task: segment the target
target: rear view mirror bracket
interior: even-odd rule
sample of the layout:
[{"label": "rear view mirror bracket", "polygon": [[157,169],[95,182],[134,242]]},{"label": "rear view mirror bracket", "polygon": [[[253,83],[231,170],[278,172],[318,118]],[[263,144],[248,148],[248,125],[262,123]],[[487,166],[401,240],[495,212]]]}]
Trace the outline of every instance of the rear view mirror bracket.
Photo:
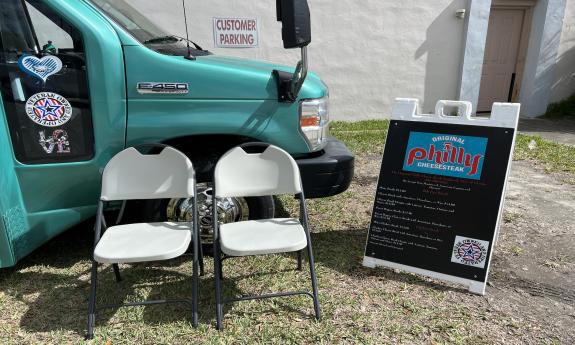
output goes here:
[{"label": "rear view mirror bracket", "polygon": [[276,70],[273,73],[277,83],[278,89],[278,101],[286,103],[294,103],[307,76],[308,70],[307,47],[305,46],[301,48],[301,60],[299,61],[293,74],[288,72]]}]

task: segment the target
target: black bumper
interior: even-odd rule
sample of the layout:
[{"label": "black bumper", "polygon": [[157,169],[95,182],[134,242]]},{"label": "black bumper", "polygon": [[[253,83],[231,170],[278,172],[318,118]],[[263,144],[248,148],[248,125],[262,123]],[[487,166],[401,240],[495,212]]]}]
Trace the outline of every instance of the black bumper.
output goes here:
[{"label": "black bumper", "polygon": [[306,198],[318,198],[332,196],[340,193],[346,190],[350,184],[354,174],[354,156],[347,148],[344,143],[334,138],[329,138],[326,146],[319,154],[315,156],[296,159],[301,175]]}]

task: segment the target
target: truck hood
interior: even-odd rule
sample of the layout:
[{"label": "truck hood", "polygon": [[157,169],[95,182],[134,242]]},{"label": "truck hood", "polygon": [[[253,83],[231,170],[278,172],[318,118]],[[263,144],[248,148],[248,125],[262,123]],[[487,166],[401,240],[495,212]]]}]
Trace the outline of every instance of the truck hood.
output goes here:
[{"label": "truck hood", "polygon": [[[242,78],[247,78],[247,81],[253,84],[251,91],[257,93],[261,93],[256,91],[258,89],[266,93],[261,95],[262,99],[278,99],[277,88],[277,83],[273,75],[273,70],[278,70],[293,73],[295,69],[294,67],[285,66],[262,61],[223,56],[208,55],[197,58],[197,62],[209,64],[214,67],[226,70],[233,74],[240,73]],[[300,93],[298,98],[303,99],[324,97],[328,91],[326,86],[317,74],[309,72]],[[234,78],[230,76],[230,82],[233,83]],[[261,88],[255,85],[262,83]]]},{"label": "truck hood", "polygon": [[[276,79],[273,74],[274,69],[293,73],[294,68],[270,63],[239,58],[210,55],[199,56],[193,61],[187,60],[182,56],[172,56],[159,53],[142,46],[124,46],[124,51],[128,90],[128,98],[135,99],[152,97],[164,99],[168,98],[210,99],[245,100],[278,100],[278,95]],[[163,94],[153,95],[142,95],[137,92],[136,85],[141,82],[185,83],[189,84],[189,93],[183,97],[179,95],[172,96]],[[327,94],[327,88],[316,74],[309,73],[299,95],[299,99],[312,98],[321,98]]]}]

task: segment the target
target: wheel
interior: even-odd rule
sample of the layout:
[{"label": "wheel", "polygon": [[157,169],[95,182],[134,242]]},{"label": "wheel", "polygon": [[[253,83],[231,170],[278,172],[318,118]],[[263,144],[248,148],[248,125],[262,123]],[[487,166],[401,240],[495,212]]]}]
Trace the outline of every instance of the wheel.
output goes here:
[{"label": "wheel", "polygon": [[[192,211],[192,198],[177,198],[174,199],[144,200],[128,203],[126,210],[126,222],[147,222],[170,221],[191,221],[193,217]],[[260,197],[231,197],[218,199],[218,217],[221,224],[249,220],[273,218],[275,211],[274,200],[272,196],[264,196]],[[211,183],[206,182],[197,184],[197,205],[199,218],[198,223],[203,245],[204,254],[211,254],[213,238],[212,205],[213,200]]]},{"label": "wheel", "polygon": [[[233,197],[221,198],[217,200],[218,212],[218,216],[220,223],[228,223],[253,219],[272,218],[275,210],[273,197],[269,196],[262,197]],[[213,200],[211,183],[199,183],[197,187],[198,197],[197,204],[199,218],[198,222],[203,242],[212,242],[212,204]],[[165,205],[165,219],[172,221],[191,221],[193,216],[192,213],[192,198],[186,198],[184,199],[170,199]]]}]

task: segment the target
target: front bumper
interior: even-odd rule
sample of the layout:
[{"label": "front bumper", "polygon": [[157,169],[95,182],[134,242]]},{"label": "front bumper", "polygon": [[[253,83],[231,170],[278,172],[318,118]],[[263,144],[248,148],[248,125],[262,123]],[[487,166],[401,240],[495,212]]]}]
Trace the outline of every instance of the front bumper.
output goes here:
[{"label": "front bumper", "polygon": [[325,147],[318,156],[299,158],[296,161],[299,167],[302,179],[305,197],[308,198],[318,198],[332,196],[340,193],[346,190],[350,184],[354,174],[354,157],[344,143],[334,138],[330,137]]}]

